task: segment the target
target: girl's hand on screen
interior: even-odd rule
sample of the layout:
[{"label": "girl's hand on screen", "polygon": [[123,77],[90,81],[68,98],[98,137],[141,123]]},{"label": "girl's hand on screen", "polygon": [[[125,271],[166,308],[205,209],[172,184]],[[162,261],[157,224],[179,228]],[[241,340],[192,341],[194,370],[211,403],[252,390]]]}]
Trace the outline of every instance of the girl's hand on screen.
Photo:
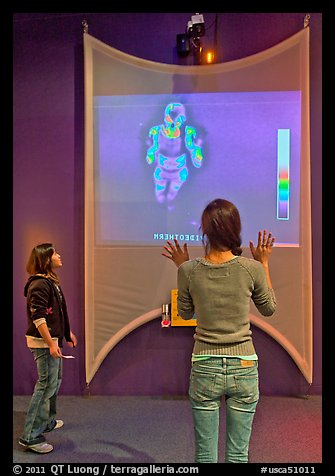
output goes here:
[{"label": "girl's hand on screen", "polygon": [[167,241],[167,245],[163,246],[167,253],[163,252],[162,251],[162,256],[163,256],[173,261],[176,265],[178,267],[184,262],[189,260],[189,255],[187,245],[187,243],[184,243],[183,247],[181,248],[177,239],[174,239],[174,245],[171,241]]}]

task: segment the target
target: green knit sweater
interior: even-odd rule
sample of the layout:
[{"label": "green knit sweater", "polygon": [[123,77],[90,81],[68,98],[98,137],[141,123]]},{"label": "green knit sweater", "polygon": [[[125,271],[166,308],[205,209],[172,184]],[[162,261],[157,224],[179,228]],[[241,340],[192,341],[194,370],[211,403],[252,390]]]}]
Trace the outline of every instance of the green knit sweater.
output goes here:
[{"label": "green knit sweater", "polygon": [[249,317],[250,300],[252,300],[260,313],[265,316],[271,316],[276,308],[276,301],[274,291],[268,287],[264,269],[261,263],[255,260],[239,256],[221,264],[213,264],[203,258],[197,258],[183,263],[178,269],[178,291],[177,304],[178,314],[184,319],[196,318],[197,324],[194,336],[195,342],[193,353],[197,355],[253,355],[255,351],[252,340]]}]

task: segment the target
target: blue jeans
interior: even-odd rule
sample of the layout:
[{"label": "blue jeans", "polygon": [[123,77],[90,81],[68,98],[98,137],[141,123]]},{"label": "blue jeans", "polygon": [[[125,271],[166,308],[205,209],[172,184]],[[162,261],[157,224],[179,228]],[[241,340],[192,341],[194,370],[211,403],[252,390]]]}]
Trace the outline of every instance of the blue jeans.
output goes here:
[{"label": "blue jeans", "polygon": [[54,427],[56,423],[55,419],[56,413],[56,398],[60,387],[62,376],[62,358],[53,358],[50,354],[49,348],[40,348],[34,349],[30,348],[37,366],[38,379],[35,385],[34,391],[30,402],[26,416],[24,430],[20,441],[26,444],[31,445],[45,441],[45,437],[43,436],[43,432],[51,431]]},{"label": "blue jeans", "polygon": [[225,463],[248,463],[249,443],[254,415],[259,398],[258,379],[258,361],[247,361],[232,357],[212,357],[206,360],[193,362],[190,379],[189,395],[192,407],[192,412],[195,434],[195,462],[202,463],[216,463],[218,458],[219,422],[221,397],[225,396],[226,414],[226,430]]}]

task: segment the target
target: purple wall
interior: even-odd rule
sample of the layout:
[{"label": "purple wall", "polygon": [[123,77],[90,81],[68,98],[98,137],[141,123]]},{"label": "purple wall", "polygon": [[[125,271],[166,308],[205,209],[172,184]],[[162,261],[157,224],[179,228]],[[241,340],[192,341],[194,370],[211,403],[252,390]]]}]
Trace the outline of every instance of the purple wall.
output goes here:
[{"label": "purple wall", "polygon": [[[59,274],[66,297],[73,329],[79,340],[75,360],[64,361],[64,376],[60,394],[76,395],[85,393],[84,310],[83,212],[84,157],[83,70],[82,20],[86,19],[92,36],[124,52],[149,60],[173,64],[192,64],[192,58],[179,59],[176,53],[176,34],[183,33],[193,11],[188,13],[18,13],[14,15],[13,32],[13,63],[14,83],[13,122],[14,126],[13,205],[13,343],[14,347],[13,374],[14,394],[31,394],[36,378],[35,366],[25,344],[26,317],[23,289],[26,279],[25,265],[31,249],[37,242],[50,241],[55,242],[62,256],[63,268]],[[253,327],[254,342],[260,359],[260,384],[263,395],[312,393],[321,394],[322,386],[321,333],[321,252],[321,91],[322,13],[312,13],[310,27],[311,145],[311,167],[313,247],[314,365],[313,383],[310,388],[292,359],[277,342],[257,328]],[[183,395],[187,393],[193,328],[174,328],[162,329],[157,319],[137,329],[123,339],[108,355],[90,385],[90,394],[139,395]],[[220,54],[217,61],[230,61],[262,51],[291,36],[303,28],[304,13],[219,13],[217,37]],[[209,27],[215,22],[215,13],[204,13],[205,25]],[[214,39],[214,28],[208,28],[204,40],[204,47]]]}]

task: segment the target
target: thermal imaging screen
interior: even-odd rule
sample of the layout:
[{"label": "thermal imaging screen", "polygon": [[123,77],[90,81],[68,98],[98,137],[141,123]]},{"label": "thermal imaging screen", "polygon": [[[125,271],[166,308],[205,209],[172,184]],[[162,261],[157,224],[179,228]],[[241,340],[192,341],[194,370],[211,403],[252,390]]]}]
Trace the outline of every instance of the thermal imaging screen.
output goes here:
[{"label": "thermal imaging screen", "polygon": [[277,246],[299,246],[301,91],[269,92],[206,93],[150,95],[98,96],[94,98],[94,136],[95,238],[97,245],[112,246],[162,245],[167,240],[175,238],[190,245],[201,245],[200,219],[203,208],[214,198],[224,198],[233,202],[241,213],[243,246],[248,246],[250,239],[255,240],[259,230],[265,228],[274,234]]}]

